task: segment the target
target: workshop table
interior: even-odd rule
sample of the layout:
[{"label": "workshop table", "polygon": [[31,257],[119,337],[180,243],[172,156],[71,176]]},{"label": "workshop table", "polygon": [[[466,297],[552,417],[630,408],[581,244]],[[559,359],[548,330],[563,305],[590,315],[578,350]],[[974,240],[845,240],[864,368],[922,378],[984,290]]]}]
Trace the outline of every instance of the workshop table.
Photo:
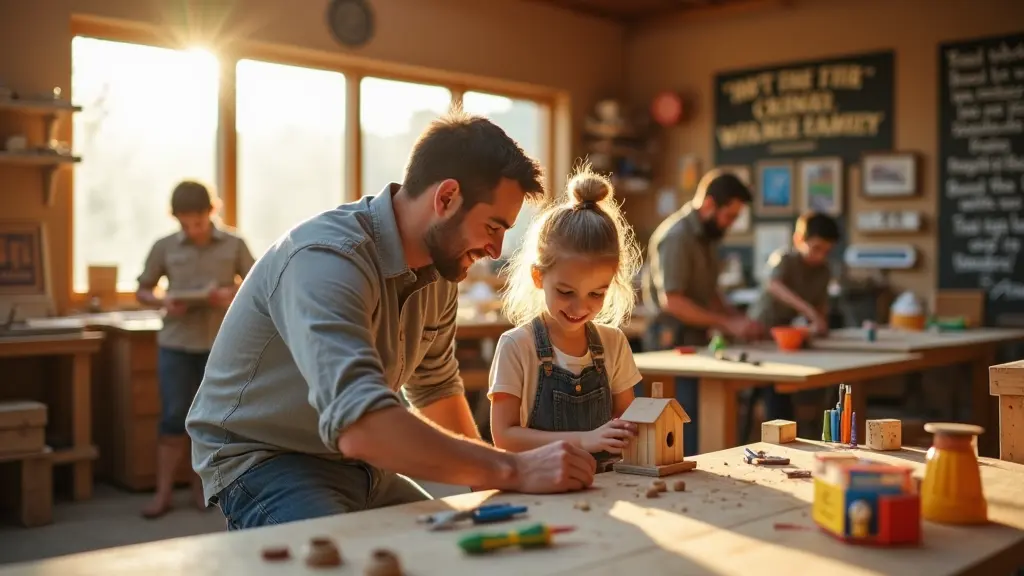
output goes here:
[{"label": "workshop table", "polygon": [[[810,348],[818,350],[861,352],[895,352],[920,354],[921,358],[920,371],[966,364],[970,367],[971,401],[972,410],[971,422],[993,432],[998,422],[997,401],[989,394],[989,368],[994,364],[999,346],[1024,340],[1024,330],[1004,328],[978,328],[937,332],[925,331],[911,331],[880,327],[873,342],[866,338],[864,329],[848,328],[831,331],[826,338],[812,337],[807,344]],[[997,454],[998,434],[992,433],[979,436],[979,450],[984,454]]]},{"label": "workshop table", "polygon": [[[923,546],[895,549],[845,544],[815,529],[809,515],[814,493],[812,479],[788,479],[779,468],[745,465],[741,447],[695,457],[697,470],[665,478],[670,486],[676,478],[686,481],[685,492],[668,491],[650,500],[643,495],[650,478],[611,473],[597,475],[593,488],[583,492],[543,496],[478,492],[436,500],[231,533],[216,533],[83,553],[0,568],[0,576],[145,574],[149,576],[244,574],[248,576],[275,576],[285,574],[361,574],[373,549],[388,548],[398,554],[407,574],[419,576],[464,574],[513,575],[639,574],[652,575],[707,574],[826,574],[833,576],[876,574],[1005,574],[1024,561],[1024,465],[982,459],[981,473],[991,524],[981,527],[956,527],[923,522]],[[486,501],[529,506],[526,517],[485,527],[489,531],[513,529],[536,522],[576,526],[577,531],[555,536],[556,546],[542,550],[504,550],[485,556],[465,556],[455,542],[480,527],[459,527],[453,531],[431,532],[415,520],[421,514],[474,507]],[[302,561],[303,547],[312,537],[327,536],[336,540],[345,563],[341,568],[310,569]],[[749,448],[791,458],[791,467],[811,469],[814,453],[834,449],[819,442],[799,441],[781,446],[756,443]],[[892,452],[853,451],[860,456],[882,462],[909,465],[923,475],[924,451],[906,449]],[[288,545],[293,557],[280,563],[261,559],[261,548],[270,545]],[[586,500],[589,511],[577,506]]]},{"label": "workshop table", "polygon": [[740,391],[748,388],[772,385],[782,394],[834,386],[843,383],[852,384],[854,409],[862,416],[857,423],[859,437],[864,438],[865,394],[859,390],[858,383],[874,379],[909,373],[920,369],[921,356],[917,354],[801,350],[790,352],[779,351],[774,344],[762,343],[745,346],[730,346],[726,351],[727,358],[736,358],[745,353],[749,359],[761,364],[719,359],[706,350],[699,350],[695,353],[681,353],[674,350],[641,353],[633,356],[646,386],[655,381],[662,381],[664,397],[674,397],[674,377],[689,377],[698,379],[698,411],[693,424],[698,430],[699,453],[705,453],[737,446],[737,417]]},{"label": "workshop table", "polygon": [[[70,378],[61,384],[62,392],[59,396],[58,404],[69,408],[65,411],[57,411],[50,405],[48,419],[52,422],[58,418],[68,418],[69,445],[55,447],[50,458],[54,465],[70,464],[72,468],[72,496],[74,500],[86,500],[92,498],[93,486],[93,461],[97,458],[98,452],[93,440],[92,407],[92,358],[100,349],[104,336],[100,331],[83,331],[74,333],[18,336],[6,336],[0,339],[0,358],[52,357],[69,359],[70,365]],[[16,385],[27,387],[39,386],[39,382],[24,382]]]}]

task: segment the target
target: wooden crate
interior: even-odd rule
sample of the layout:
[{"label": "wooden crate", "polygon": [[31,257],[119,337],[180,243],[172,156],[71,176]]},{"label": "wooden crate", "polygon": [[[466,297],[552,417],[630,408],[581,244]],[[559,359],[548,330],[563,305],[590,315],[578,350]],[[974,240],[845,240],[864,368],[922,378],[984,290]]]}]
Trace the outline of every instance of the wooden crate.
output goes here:
[{"label": "wooden crate", "polygon": [[42,451],[45,445],[45,429],[47,422],[47,408],[45,404],[35,401],[19,400],[15,401],[0,402],[0,455],[17,454]]}]

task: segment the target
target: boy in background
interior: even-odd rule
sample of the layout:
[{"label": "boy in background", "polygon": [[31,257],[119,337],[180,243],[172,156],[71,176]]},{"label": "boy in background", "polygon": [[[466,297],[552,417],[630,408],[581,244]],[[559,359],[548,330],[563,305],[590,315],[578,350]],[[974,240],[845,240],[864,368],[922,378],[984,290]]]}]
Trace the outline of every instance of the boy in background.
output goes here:
[{"label": "boy in background", "polygon": [[[750,316],[768,329],[779,326],[789,326],[797,318],[801,316],[807,320],[813,332],[824,335],[828,333],[828,288],[832,277],[828,262],[829,254],[839,239],[838,223],[828,215],[809,211],[799,217],[795,226],[792,245],[775,251],[768,260],[768,278],[759,299],[750,309]],[[793,405],[791,396],[776,393],[771,386],[757,390],[765,400],[769,419],[793,419]]]},{"label": "boy in background", "polygon": [[[158,338],[158,374],[161,409],[158,433],[156,492],[153,499],[141,512],[145,518],[161,517],[172,508],[173,484],[176,470],[190,447],[185,431],[185,418],[204,375],[208,355],[225,313],[237,290],[237,277],[244,278],[255,262],[244,241],[238,236],[214,223],[214,201],[207,187],[197,182],[183,181],[176,186],[171,197],[171,213],[179,222],[180,230],[157,241],[152,247],[138,281],[137,300],[144,305],[162,307],[166,311]],[[185,290],[200,290],[211,286],[206,302],[174,300],[173,293]],[[193,487],[196,505],[201,509],[206,508],[197,476],[193,476]],[[154,289],[164,275],[168,281],[167,296],[162,298],[154,295]]]}]

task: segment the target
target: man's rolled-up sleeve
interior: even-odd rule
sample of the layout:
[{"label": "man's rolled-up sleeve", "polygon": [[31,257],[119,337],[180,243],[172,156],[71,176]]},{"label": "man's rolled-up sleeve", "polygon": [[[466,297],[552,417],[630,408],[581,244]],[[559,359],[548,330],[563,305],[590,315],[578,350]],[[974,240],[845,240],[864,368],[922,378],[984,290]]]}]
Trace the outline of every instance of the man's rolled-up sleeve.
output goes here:
[{"label": "man's rolled-up sleeve", "polygon": [[319,413],[319,433],[324,444],[330,451],[337,451],[338,435],[368,412],[401,404],[400,400],[387,386],[381,361],[370,332],[372,311],[376,308],[378,289],[372,279],[372,269],[364,256],[336,249],[313,246],[301,249],[289,258],[269,298],[269,314],[309,387],[308,402]]},{"label": "man's rolled-up sleeve", "polygon": [[[416,368],[411,378],[403,387],[403,393],[410,404],[418,409],[448,397],[464,394],[464,385],[459,372],[459,366],[455,354],[456,318],[458,306],[457,290],[452,289],[449,294],[443,311],[436,327],[437,333],[422,360]],[[427,331],[433,327],[427,326]]]}]

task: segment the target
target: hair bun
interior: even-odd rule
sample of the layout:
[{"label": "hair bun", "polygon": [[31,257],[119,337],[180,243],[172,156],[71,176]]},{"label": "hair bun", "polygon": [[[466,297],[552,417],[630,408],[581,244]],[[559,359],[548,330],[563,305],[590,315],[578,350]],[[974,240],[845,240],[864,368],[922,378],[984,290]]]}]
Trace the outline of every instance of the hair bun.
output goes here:
[{"label": "hair bun", "polygon": [[588,170],[575,175],[569,182],[568,189],[576,203],[599,203],[611,196],[613,191],[613,187],[609,179]]}]

